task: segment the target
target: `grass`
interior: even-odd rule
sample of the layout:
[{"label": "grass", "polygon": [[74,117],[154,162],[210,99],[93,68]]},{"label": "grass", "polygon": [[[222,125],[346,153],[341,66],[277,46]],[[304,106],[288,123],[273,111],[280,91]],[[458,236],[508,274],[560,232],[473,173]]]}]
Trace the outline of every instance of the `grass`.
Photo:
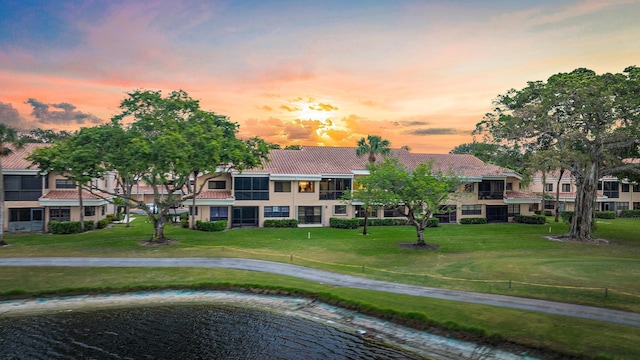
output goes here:
[{"label": "grass", "polygon": [[[6,237],[11,246],[0,249],[0,257],[45,256],[142,257],[241,257],[283,262],[371,278],[412,284],[545,299],[640,312],[640,219],[616,219],[599,222],[595,235],[612,241],[611,245],[584,245],[549,241],[543,236],[561,234],[567,231],[567,224],[527,225],[519,224],[447,225],[425,231],[426,241],[440,245],[440,249],[433,251],[417,251],[399,247],[398,242],[415,242],[415,230],[410,227],[370,227],[371,235],[363,236],[361,230],[343,230],[326,228],[270,229],[236,229],[218,233],[204,233],[168,226],[165,234],[180,241],[170,246],[144,247],[138,244],[149,237],[151,226],[138,219],[129,229],[122,225],[85,234],[58,236],[39,234],[13,234]],[[579,355],[589,358],[599,355],[632,359],[640,348],[640,329],[630,327],[521,311],[352,289],[333,288],[283,276],[218,269],[88,269],[81,272],[71,268],[3,268],[0,274],[0,294],[32,294],[104,291],[116,289],[215,286],[234,284],[259,287],[265,285],[299,290],[309,294],[325,294],[384,313],[418,314],[435,326],[481,334],[488,339],[497,337],[508,342],[547,349],[566,355]]]}]

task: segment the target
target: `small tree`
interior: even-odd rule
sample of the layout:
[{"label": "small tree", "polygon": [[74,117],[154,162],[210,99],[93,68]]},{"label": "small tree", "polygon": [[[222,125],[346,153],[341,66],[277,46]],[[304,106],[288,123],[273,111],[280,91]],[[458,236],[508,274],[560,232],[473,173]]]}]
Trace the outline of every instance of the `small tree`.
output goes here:
[{"label": "small tree", "polygon": [[390,206],[404,207],[404,215],[417,230],[417,246],[427,246],[424,237],[424,233],[430,217],[439,210],[441,205],[445,204],[450,195],[459,187],[460,179],[452,173],[444,173],[433,169],[433,159],[426,163],[420,164],[413,169],[409,169],[396,159],[390,158],[379,164],[369,164],[370,175],[366,181],[370,192],[378,195],[377,201],[373,201]]},{"label": "small tree", "polygon": [[23,142],[16,130],[3,124],[0,124],[0,246],[8,245],[7,244],[4,239],[4,230],[5,198],[4,182],[1,158],[13,152],[11,147],[18,148],[22,147]]},{"label": "small tree", "polygon": [[56,172],[74,182],[77,188],[80,212],[80,223],[81,231],[84,232],[84,216],[83,189],[90,191],[94,190],[91,180],[103,177],[104,169],[102,166],[101,155],[103,152],[101,145],[103,142],[101,138],[101,131],[97,128],[83,128],[70,136],[57,141],[50,146],[37,149],[30,154],[27,159],[33,162],[33,164],[38,166],[40,175],[45,175],[51,172]]}]

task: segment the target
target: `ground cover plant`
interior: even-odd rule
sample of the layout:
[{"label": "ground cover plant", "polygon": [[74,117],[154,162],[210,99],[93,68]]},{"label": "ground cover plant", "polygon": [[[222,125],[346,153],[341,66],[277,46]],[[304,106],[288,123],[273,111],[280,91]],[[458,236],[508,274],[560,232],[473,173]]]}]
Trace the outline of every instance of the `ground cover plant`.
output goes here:
[{"label": "ground cover plant", "polygon": [[[305,228],[236,229],[213,233],[188,230],[178,226],[167,228],[167,237],[180,240],[169,246],[141,246],[140,242],[147,239],[150,225],[138,218],[129,229],[119,225],[85,234],[60,235],[40,234],[9,234],[11,246],[0,248],[0,257],[39,256],[130,257],[241,257],[283,262],[378,279],[413,284],[546,299],[640,312],[640,240],[638,236],[639,219],[598,219],[595,236],[612,241],[610,245],[591,245],[555,242],[544,237],[566,233],[568,224],[552,222],[544,225],[514,224],[491,224],[471,226],[447,225],[427,229],[426,235],[441,246],[437,251],[419,251],[402,248],[398,244],[414,237],[416,230],[409,226],[371,227],[369,235],[364,236],[359,229]],[[373,296],[358,290],[327,287],[287,277],[216,269],[89,269],[79,272],[69,268],[3,268],[0,274],[0,292],[3,296],[74,291],[86,292],[119,289],[181,287],[239,284],[250,287],[279,286],[313,294],[321,293],[386,311],[418,312],[438,326],[477,330],[486,337],[498,336],[509,341],[561,351],[570,348],[581,354],[614,354],[623,358],[638,350],[640,329],[573,319],[569,322],[555,316],[420,298],[399,300],[400,295],[377,293]],[[523,328],[522,316],[532,317]]]}]

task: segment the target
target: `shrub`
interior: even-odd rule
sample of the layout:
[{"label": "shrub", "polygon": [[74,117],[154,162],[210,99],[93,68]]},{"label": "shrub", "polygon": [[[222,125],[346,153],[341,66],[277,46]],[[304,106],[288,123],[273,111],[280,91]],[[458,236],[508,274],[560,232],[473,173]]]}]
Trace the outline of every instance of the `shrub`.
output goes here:
[{"label": "shrub", "polygon": [[[399,226],[408,224],[408,220],[405,218],[386,218],[382,219],[376,218],[370,218],[367,222],[367,226]],[[364,226],[364,218],[358,218],[359,226]]]},{"label": "shrub", "polygon": [[614,211],[597,211],[595,212],[595,216],[596,218],[605,219],[615,219],[616,216],[616,212]]},{"label": "shrub", "polygon": [[620,216],[620,217],[627,218],[633,218],[640,217],[640,210],[622,210]]},{"label": "shrub", "polygon": [[108,220],[110,222],[114,221],[116,218],[117,217],[113,214],[107,214],[106,216],[106,220]]},{"label": "shrub", "polygon": [[359,219],[357,218],[346,219],[342,218],[330,218],[330,227],[342,229],[357,229],[359,226]]},{"label": "shrub", "polygon": [[[53,220],[49,224],[49,231],[53,234],[72,234],[81,232],[81,223],[78,221],[67,221],[61,222]],[[85,226],[85,231],[93,230],[95,227],[95,222],[90,220],[84,222]]]},{"label": "shrub", "polygon": [[432,218],[434,217],[430,218],[429,218],[427,222],[427,226],[428,228],[433,227],[438,227],[439,225],[439,219],[437,218]]},{"label": "shrub", "polygon": [[94,221],[90,220],[86,221],[84,221],[85,232],[86,231],[94,230],[96,225]]},{"label": "shrub", "polygon": [[543,214],[542,213],[542,211],[540,210],[536,210],[535,209],[534,214],[539,215]]},{"label": "shrub", "polygon": [[544,216],[552,216],[552,211],[548,210],[545,210],[544,212]]},{"label": "shrub", "polygon": [[180,222],[182,228],[189,228],[190,225],[189,220],[189,216],[188,212],[183,212],[179,214]]},{"label": "shrub", "polygon": [[533,224],[545,224],[546,222],[546,217],[542,215],[535,215],[531,216],[521,215],[517,215],[513,217],[514,222],[518,223]]},{"label": "shrub", "polygon": [[298,226],[298,220],[294,219],[269,219],[264,221],[264,227],[273,228],[297,228]]},{"label": "shrub", "polygon": [[560,216],[565,223],[570,223],[574,214],[574,212],[572,211],[561,211],[560,214]]},{"label": "shrub", "polygon": [[484,224],[488,223],[486,218],[476,217],[473,218],[464,218],[460,219],[460,224]]},{"label": "shrub", "polygon": [[227,225],[227,220],[221,220],[210,222],[205,222],[198,220],[196,222],[196,229],[202,231],[209,231],[207,232],[220,231],[226,229]]},{"label": "shrub", "polygon": [[96,223],[96,227],[97,229],[101,229],[106,228],[111,221],[110,222],[109,218],[105,218],[105,219],[100,220]]}]

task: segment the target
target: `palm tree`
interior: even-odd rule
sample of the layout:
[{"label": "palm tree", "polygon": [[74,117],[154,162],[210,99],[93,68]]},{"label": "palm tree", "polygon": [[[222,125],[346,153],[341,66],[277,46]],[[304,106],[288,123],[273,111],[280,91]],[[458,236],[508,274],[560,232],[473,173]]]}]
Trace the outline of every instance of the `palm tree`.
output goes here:
[{"label": "palm tree", "polygon": [[12,146],[16,148],[22,147],[22,140],[14,128],[9,127],[4,124],[0,124],[0,246],[8,245],[7,244],[4,239],[4,229],[5,201],[4,180],[3,176],[1,158],[11,153],[12,149],[8,146]]},{"label": "palm tree", "polygon": [[368,135],[366,140],[364,137],[359,140],[357,144],[356,154],[359,158],[366,154],[370,163],[374,163],[376,160],[376,155],[379,154],[385,156],[391,154],[390,142],[389,140],[383,139],[379,136],[373,135]]}]

